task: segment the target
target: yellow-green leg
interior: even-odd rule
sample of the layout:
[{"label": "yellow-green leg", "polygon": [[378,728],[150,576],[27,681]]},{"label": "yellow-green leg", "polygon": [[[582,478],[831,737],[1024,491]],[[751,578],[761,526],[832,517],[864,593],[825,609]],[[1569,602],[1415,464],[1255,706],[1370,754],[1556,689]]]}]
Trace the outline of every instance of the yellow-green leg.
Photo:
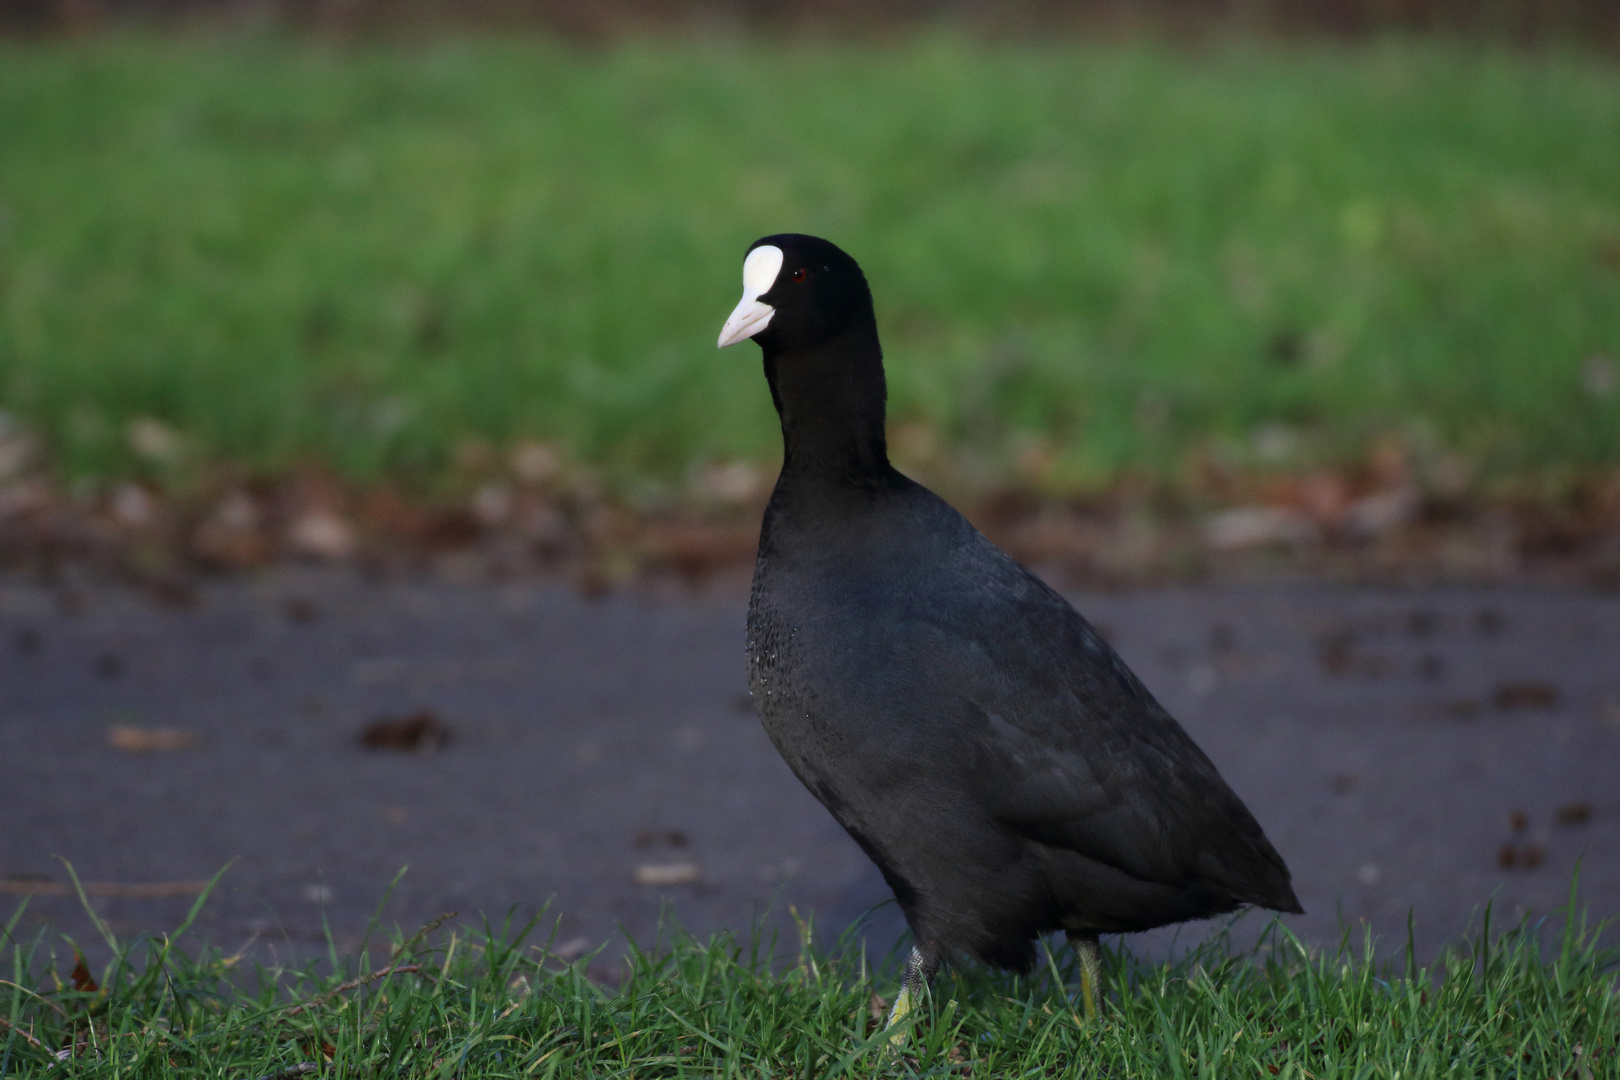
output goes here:
[{"label": "yellow-green leg", "polygon": [[920,1007],[927,992],[929,981],[939,965],[939,958],[935,950],[914,946],[909,955],[901,986],[890,1013],[885,1029],[890,1032],[889,1041],[891,1049],[899,1049],[905,1044],[908,1028],[900,1025],[912,1011]]},{"label": "yellow-green leg", "polygon": [[1069,932],[1068,939],[1079,959],[1081,971],[1081,990],[1085,1015],[1088,1021],[1094,1021],[1098,1014],[1096,999],[1100,993],[1102,973],[1100,948],[1097,935],[1075,932]]}]

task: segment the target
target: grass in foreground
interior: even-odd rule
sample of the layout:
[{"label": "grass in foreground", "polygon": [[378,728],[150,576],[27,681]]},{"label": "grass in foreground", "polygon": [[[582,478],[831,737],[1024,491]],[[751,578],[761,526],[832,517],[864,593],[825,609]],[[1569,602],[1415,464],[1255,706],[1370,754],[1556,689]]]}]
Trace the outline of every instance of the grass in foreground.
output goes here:
[{"label": "grass in foreground", "polygon": [[1452,455],[1484,477],[1545,474],[1620,461],[1620,70],[1609,58],[1520,54],[1414,41],[1347,47],[1232,44],[1191,52],[1151,43],[982,46],[950,36],[890,44],[628,43],[593,51],[530,39],[357,46],[227,34],[0,43],[0,407],[41,432],[66,479],[162,473],[129,449],[130,420],[152,416],[182,433],[196,458],[270,472],[313,460],[358,481],[386,477],[432,486],[463,440],[546,439],[615,475],[675,482],[701,460],[775,458],[775,419],[752,351],[715,351],[717,327],[736,299],[743,246],[760,234],[793,229],[831,235],[862,261],[876,286],[902,457],[926,459],[936,444],[968,448],[981,473],[1062,494],[1107,485],[1129,471],[1172,480],[1194,459],[1288,470],[1357,459],[1374,439],[1393,435],[1434,461]]},{"label": "grass in foreground", "polygon": [[1275,925],[1253,956],[1236,956],[1218,943],[1173,964],[1143,964],[1123,952],[1108,954],[1106,1007],[1099,1023],[1087,1024],[1064,994],[1075,973],[1056,961],[1026,980],[976,971],[939,977],[902,1058],[887,1055],[878,1026],[895,978],[871,972],[863,955],[823,955],[805,946],[785,969],[756,937],[744,945],[724,937],[703,944],[676,933],[665,949],[632,956],[623,985],[611,990],[585,978],[583,961],[564,965],[508,927],[397,941],[387,962],[331,960],[319,969],[255,969],[212,948],[187,954],[169,937],[115,947],[116,960],[92,975],[69,942],[51,951],[40,939],[13,943],[9,980],[0,984],[0,1075],[45,1075],[46,1068],[71,1060],[68,1076],[456,1076],[793,1076],[888,1075],[1333,1078],[1590,1077],[1611,1075],[1620,1057],[1620,1006],[1613,959],[1571,918],[1555,957],[1543,956],[1530,925],[1491,940],[1488,919],[1474,947],[1448,955],[1437,970],[1381,967],[1346,941],[1335,954],[1313,953]]}]

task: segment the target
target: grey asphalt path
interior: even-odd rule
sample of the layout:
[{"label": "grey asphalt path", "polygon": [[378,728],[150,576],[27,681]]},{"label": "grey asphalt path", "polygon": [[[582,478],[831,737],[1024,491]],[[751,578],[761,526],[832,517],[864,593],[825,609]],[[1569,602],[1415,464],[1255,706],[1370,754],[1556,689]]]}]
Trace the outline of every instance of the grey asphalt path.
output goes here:
[{"label": "grey asphalt path", "polygon": [[[376,584],[339,571],[279,571],[253,581],[208,586],[195,609],[164,609],[118,589],[87,589],[73,596],[0,578],[0,890],[40,876],[63,882],[60,854],[87,880],[127,884],[203,879],[234,859],[199,928],[217,942],[298,953],[318,947],[325,923],[351,949],[400,868],[409,866],[383,917],[408,929],[441,911],[528,916],[549,900],[568,953],[629,933],[650,941],[666,904],[694,932],[747,927],[757,911],[812,913],[827,935],[888,899],[879,875],[781,763],[747,704],[742,655],[743,584],[584,599],[561,585]],[[1223,770],[1290,863],[1307,914],[1288,921],[1307,940],[1336,942],[1343,917],[1401,942],[1410,908],[1424,955],[1462,934],[1493,897],[1499,921],[1552,910],[1564,900],[1577,859],[1594,915],[1620,915],[1620,596],[1524,588],[1375,590],[1296,585],[1156,590],[1075,597]],[[356,735],[368,720],[429,708],[452,728],[450,744],[429,756],[362,749]],[[93,903],[122,935],[173,928],[190,901],[106,896]],[[194,748],[131,754],[108,740],[116,726],[176,729],[201,737]],[[90,936],[76,899],[36,895],[21,924]],[[891,904],[871,917],[868,942],[881,953],[901,927]],[[697,882],[638,885],[637,869],[696,866]]]}]

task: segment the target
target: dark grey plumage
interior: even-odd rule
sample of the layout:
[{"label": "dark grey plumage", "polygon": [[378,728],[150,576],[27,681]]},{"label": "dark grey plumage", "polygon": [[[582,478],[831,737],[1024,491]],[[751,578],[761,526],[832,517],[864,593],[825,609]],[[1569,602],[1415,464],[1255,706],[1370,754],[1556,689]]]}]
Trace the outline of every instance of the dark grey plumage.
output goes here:
[{"label": "dark grey plumage", "polygon": [[856,263],[828,241],[786,234],[758,241],[783,251],[779,273],[757,300],[773,309],[758,339],[784,436],[784,466],[765,514],[748,616],[749,681],[762,723],[792,769],[882,870],[915,934],[923,976],[940,957],[962,952],[1004,968],[1029,969],[1037,935],[1062,929],[1083,940],[1228,912],[1246,903],[1299,912],[1287,867],[1206,756],[1070,603],[987,540],[950,506],[888,465],[884,440],[884,379],[870,292]]}]

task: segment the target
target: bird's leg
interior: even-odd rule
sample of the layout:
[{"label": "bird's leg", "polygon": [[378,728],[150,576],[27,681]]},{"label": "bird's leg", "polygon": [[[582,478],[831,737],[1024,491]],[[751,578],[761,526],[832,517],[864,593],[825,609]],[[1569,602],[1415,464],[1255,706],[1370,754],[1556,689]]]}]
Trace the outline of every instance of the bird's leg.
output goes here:
[{"label": "bird's leg", "polygon": [[1070,931],[1067,936],[1077,955],[1081,968],[1081,990],[1085,1014],[1088,1021],[1094,1021],[1097,1017],[1096,998],[1100,992],[1101,976],[1101,957],[1097,934]]},{"label": "bird's leg", "polygon": [[929,981],[939,966],[939,956],[936,950],[915,944],[910,953],[903,977],[902,984],[890,1013],[885,1030],[894,1032],[888,1037],[891,1048],[897,1049],[904,1045],[907,1033],[905,1029],[893,1030],[915,1009],[920,1006],[928,988]]}]

